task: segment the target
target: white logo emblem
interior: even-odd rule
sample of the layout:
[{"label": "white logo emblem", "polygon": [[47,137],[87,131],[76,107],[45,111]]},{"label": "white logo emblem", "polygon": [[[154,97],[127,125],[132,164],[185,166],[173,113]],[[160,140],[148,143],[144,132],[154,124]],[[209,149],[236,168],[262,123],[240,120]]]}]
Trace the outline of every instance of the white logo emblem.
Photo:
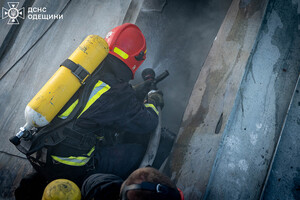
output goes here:
[{"label": "white logo emblem", "polygon": [[112,35],[112,31],[111,31],[107,33],[106,38],[107,39]]},{"label": "white logo emblem", "polygon": [[25,19],[25,10],[24,8],[18,9],[19,2],[8,2],[9,9],[2,7],[2,19],[9,17],[8,23],[6,24],[13,25],[19,24],[19,22],[17,18]]}]

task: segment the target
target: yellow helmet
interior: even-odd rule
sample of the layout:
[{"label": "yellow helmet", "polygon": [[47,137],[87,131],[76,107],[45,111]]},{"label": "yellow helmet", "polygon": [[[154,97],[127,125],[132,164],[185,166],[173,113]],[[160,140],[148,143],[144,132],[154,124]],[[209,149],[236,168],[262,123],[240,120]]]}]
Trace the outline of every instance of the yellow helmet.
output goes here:
[{"label": "yellow helmet", "polygon": [[44,191],[43,195],[42,200],[79,200],[81,199],[81,195],[80,190],[77,185],[73,182],[69,180],[65,179],[57,179],[48,184]]}]

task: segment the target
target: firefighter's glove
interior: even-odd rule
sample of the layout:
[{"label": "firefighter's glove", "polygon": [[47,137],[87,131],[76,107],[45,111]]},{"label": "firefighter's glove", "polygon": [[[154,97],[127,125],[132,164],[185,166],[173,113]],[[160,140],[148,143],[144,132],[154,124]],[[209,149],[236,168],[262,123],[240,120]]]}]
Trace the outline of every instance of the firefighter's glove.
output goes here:
[{"label": "firefighter's glove", "polygon": [[162,109],[164,106],[163,93],[161,91],[157,90],[152,90],[148,93],[147,98],[147,102],[151,104],[154,104],[156,108],[157,107],[159,106]]},{"label": "firefighter's glove", "polygon": [[149,81],[145,81],[145,82],[138,84],[134,86],[133,87],[134,91],[135,90],[137,98],[140,102],[143,102],[147,96],[147,94],[150,90],[151,82]]}]

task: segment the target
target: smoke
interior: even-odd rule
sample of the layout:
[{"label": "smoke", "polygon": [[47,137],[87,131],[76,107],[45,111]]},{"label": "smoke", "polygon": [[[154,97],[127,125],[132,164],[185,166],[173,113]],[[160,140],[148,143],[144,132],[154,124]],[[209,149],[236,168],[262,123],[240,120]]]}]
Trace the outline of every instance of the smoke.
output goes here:
[{"label": "smoke", "polygon": [[167,2],[164,6],[162,12],[151,12],[142,10],[137,20],[137,24],[145,35],[147,44],[147,59],[138,71],[134,83],[141,82],[140,73],[145,68],[153,68],[158,76],[163,71],[168,70],[170,74],[165,80],[159,83],[158,87],[164,94],[165,106],[162,113],[162,125],[168,128],[176,134],[179,130],[183,115],[196,80],[212,44],[232,0],[227,0],[221,1],[217,0],[207,1],[209,0],[189,1],[172,0]]}]

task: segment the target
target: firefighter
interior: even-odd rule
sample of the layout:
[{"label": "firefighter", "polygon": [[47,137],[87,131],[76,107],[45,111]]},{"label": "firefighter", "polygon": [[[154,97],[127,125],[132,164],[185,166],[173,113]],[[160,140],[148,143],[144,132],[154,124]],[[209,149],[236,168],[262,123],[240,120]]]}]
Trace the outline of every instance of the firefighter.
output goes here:
[{"label": "firefighter", "polygon": [[[79,187],[88,175],[98,172],[115,174],[123,178],[125,178],[140,165],[138,164],[142,159],[147,146],[147,139],[149,135],[156,127],[158,123],[158,107],[163,108],[163,96],[161,91],[153,91],[146,97],[144,103],[137,99],[136,93],[129,83],[134,77],[136,71],[146,58],[146,42],[144,36],[138,27],[133,24],[127,23],[116,27],[107,34],[105,39],[109,47],[109,54],[100,65],[98,70],[89,78],[84,87],[77,92],[64,107],[55,119],[45,129],[47,133],[42,140],[36,139],[32,142],[31,149],[40,149],[35,153],[28,157],[35,170],[48,181],[60,178],[64,178],[74,181]],[[56,126],[62,121],[67,119],[71,121],[61,126]],[[19,191],[23,191],[21,187],[30,187],[25,185],[20,185]],[[84,106],[80,109],[80,103],[84,102]],[[50,127],[55,127],[54,131]]]}]

